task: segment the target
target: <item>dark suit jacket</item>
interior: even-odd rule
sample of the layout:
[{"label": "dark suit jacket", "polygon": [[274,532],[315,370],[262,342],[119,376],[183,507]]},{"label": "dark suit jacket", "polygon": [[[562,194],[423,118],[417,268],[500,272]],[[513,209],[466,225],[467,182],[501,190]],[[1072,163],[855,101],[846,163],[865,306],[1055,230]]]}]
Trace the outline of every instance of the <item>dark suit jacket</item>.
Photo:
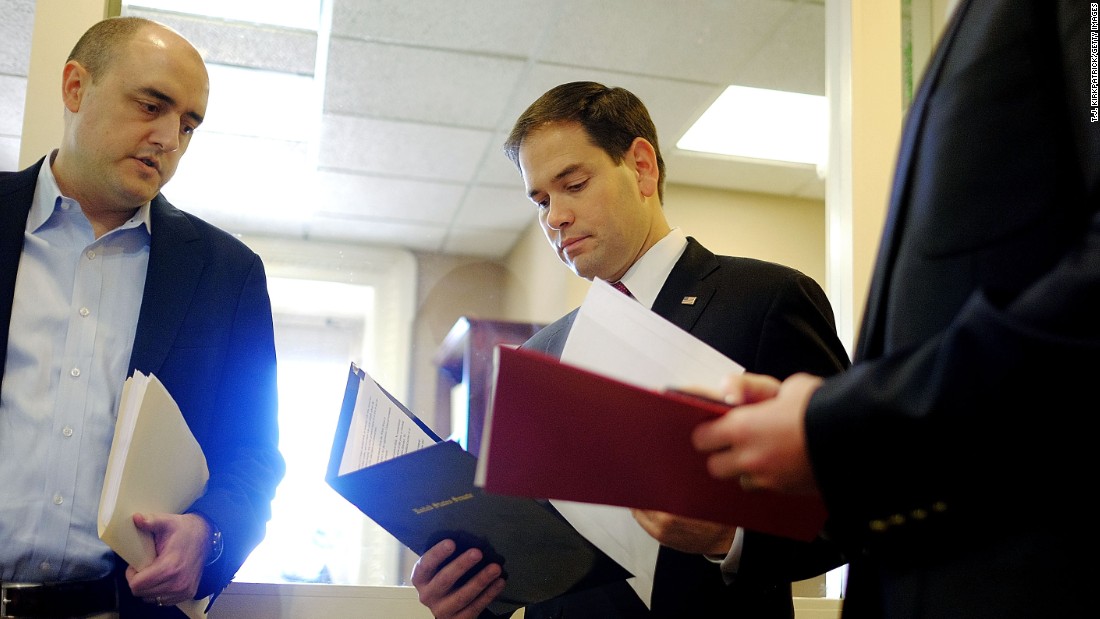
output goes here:
[{"label": "dark suit jacket", "polygon": [[[129,369],[155,374],[173,395],[207,457],[210,476],[206,493],[191,507],[215,521],[224,535],[224,555],[204,571],[199,590],[200,597],[220,592],[263,537],[275,489],[285,470],[278,448],[276,365],[271,312],[262,260],[235,237],[175,208],[159,195],[152,201],[150,258]],[[42,161],[21,172],[0,173],[0,325],[10,323],[15,281],[27,218]],[[0,329],[0,373],[7,353],[8,328]],[[123,616],[153,616],[157,609],[128,610],[125,602]]]},{"label": "dark suit jacket", "polygon": [[1080,617],[1096,613],[1088,593],[1095,590],[1095,557],[1095,534],[1075,526],[1095,485],[1096,383],[1100,368],[1100,132],[1090,94],[1090,2],[1071,0],[963,0],[943,35],[906,119],[889,211],[852,370],[826,382],[810,401],[807,413],[808,450],[831,517],[829,531],[846,549],[851,562],[844,617]]},{"label": "dark suit jacket", "polygon": [[[668,277],[651,309],[752,371],[784,377],[801,370],[830,376],[848,366],[848,356],[836,334],[832,310],[824,291],[812,279],[788,267],[746,258],[716,256],[689,236],[687,248]],[[823,542],[806,544],[746,531],[739,572],[734,584],[726,586],[718,566],[701,555],[685,554],[663,546],[659,551],[650,613],[625,582],[552,600],[526,609],[526,619],[561,618],[565,619],[676,618],[725,616],[761,619],[794,617],[790,582],[817,575],[845,563],[837,549]],[[523,346],[560,356],[577,310],[542,329]],[[680,303],[686,295],[697,299],[693,306]]]}]

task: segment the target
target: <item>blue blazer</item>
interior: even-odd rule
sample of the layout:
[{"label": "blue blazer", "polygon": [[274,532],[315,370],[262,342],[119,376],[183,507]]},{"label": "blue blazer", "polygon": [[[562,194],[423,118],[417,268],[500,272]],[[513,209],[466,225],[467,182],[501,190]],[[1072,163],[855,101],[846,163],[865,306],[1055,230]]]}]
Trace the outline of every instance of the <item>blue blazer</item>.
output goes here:
[{"label": "blue blazer", "polygon": [[[651,309],[753,372],[784,378],[800,370],[830,376],[848,367],[848,356],[837,336],[831,305],[817,282],[790,267],[748,258],[715,255],[689,236],[687,248],[667,278]],[[726,585],[718,565],[702,556],[660,547],[650,611],[646,609],[625,581],[528,607],[525,612],[526,619],[616,619],[727,616],[760,619],[793,618],[791,582],[818,575],[846,562],[838,548],[822,540],[806,543],[746,531],[738,576],[733,584]],[[537,332],[523,346],[560,356],[578,309]],[[688,295],[696,299],[693,304],[681,303]]]},{"label": "blue blazer", "polygon": [[[199,597],[220,593],[264,535],[275,490],[284,473],[284,462],[278,450],[276,363],[271,311],[263,265],[259,257],[233,236],[173,207],[159,193],[151,203],[152,231],[148,269],[129,369],[155,374],[175,398],[207,458],[211,477],[205,494],[191,507],[215,521],[223,533],[224,550],[220,559],[205,569],[199,589]],[[14,288],[26,222],[42,160],[24,171],[0,173],[0,324],[10,324]],[[0,374],[7,352],[8,328],[0,329]],[[140,610],[142,617],[158,611],[151,607]],[[127,603],[124,599],[123,619],[128,615]]]},{"label": "blue blazer", "polygon": [[913,101],[904,126],[890,205],[853,366],[846,374],[826,381],[809,403],[806,424],[809,455],[830,515],[829,533],[852,557],[843,615],[848,619],[868,617],[1080,617],[1093,615],[1094,569],[1095,535],[1072,524],[1089,512],[1096,472],[1097,378],[1100,374],[1100,126],[1090,91],[1090,3],[1078,0],[962,0],[945,31]]}]

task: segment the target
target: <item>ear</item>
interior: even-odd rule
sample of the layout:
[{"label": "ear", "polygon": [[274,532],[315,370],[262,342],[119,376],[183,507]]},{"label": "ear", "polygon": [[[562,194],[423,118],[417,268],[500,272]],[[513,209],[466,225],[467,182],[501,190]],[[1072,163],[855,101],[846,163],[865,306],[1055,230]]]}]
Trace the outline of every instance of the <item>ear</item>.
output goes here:
[{"label": "ear", "polygon": [[637,175],[639,189],[644,197],[652,197],[658,193],[659,179],[659,171],[655,149],[652,144],[643,138],[637,137],[633,141],[626,157],[631,161]]},{"label": "ear", "polygon": [[67,110],[74,113],[79,111],[83,96],[90,81],[90,76],[85,68],[76,61],[72,60],[64,64],[62,84],[62,100]]}]

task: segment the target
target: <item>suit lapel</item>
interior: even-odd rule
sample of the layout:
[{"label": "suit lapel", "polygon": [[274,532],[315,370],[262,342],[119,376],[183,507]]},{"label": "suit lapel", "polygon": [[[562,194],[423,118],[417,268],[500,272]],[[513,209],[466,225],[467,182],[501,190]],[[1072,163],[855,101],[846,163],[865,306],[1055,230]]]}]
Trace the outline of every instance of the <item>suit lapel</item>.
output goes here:
[{"label": "suit lapel", "polygon": [[573,310],[560,321],[557,321],[546,327],[549,331],[544,352],[552,355],[556,358],[560,359],[567,339],[580,308]]},{"label": "suit lapel", "polygon": [[7,342],[13,304],[15,283],[24,240],[25,229],[37,182],[37,178],[44,159],[23,171],[3,175],[0,179],[0,323],[3,327],[0,331],[0,376],[6,361]]},{"label": "suit lapel", "polygon": [[183,214],[158,195],[152,203],[152,234],[150,242],[150,256],[143,296],[131,359],[131,369],[137,368],[148,373],[159,371],[175,340],[193,299],[204,265],[201,255],[201,240],[192,224]]},{"label": "suit lapel", "polygon": [[668,276],[657,297],[652,308],[654,312],[685,330],[690,332],[697,322],[716,291],[715,285],[706,281],[706,277],[718,268],[718,262],[714,255],[689,236],[686,249]]}]

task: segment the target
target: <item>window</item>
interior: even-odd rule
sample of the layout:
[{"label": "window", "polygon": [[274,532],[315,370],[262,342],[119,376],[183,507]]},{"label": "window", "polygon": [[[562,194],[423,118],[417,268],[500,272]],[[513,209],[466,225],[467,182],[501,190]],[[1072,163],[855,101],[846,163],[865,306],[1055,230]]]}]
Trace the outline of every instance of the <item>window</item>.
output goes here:
[{"label": "window", "polygon": [[399,558],[405,547],[325,484],[324,480],[350,363],[354,361],[400,395],[406,390],[415,276],[413,256],[403,251],[258,238],[243,239],[263,257],[269,276],[279,368],[280,450],[287,462],[287,474],[277,490],[267,535],[238,573],[236,581],[273,583],[286,582],[386,585],[400,584],[406,577]]}]

